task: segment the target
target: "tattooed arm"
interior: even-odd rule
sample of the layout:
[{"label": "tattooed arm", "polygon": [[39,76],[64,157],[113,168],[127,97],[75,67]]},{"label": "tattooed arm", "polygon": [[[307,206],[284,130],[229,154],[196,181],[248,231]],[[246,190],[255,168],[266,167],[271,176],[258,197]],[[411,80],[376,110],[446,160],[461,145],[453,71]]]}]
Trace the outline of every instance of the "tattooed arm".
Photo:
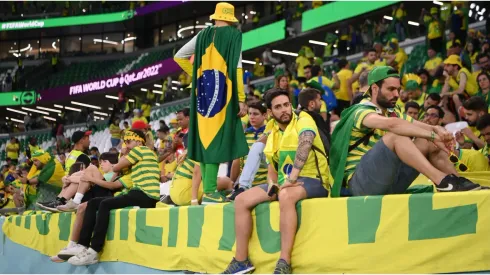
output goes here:
[{"label": "tattooed arm", "polygon": [[299,136],[298,145],[292,171],[291,170],[290,179],[298,179],[299,174],[306,162],[313,143],[315,136],[315,132],[309,130],[302,132]]}]

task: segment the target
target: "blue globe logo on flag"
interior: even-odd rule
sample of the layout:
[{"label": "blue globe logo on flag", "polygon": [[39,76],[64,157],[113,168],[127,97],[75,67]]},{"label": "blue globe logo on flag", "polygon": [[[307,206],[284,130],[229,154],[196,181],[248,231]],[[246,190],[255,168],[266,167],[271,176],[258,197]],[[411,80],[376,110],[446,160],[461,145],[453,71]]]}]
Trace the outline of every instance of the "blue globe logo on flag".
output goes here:
[{"label": "blue globe logo on flag", "polygon": [[221,111],[226,106],[227,100],[227,92],[226,77],[223,73],[218,70],[209,69],[204,71],[203,71],[201,76],[197,80],[197,93],[196,97],[197,101],[197,112],[205,117],[213,117]]},{"label": "blue globe logo on flag", "polygon": [[287,176],[291,173],[293,166],[292,164],[287,164],[283,166],[283,173]]}]

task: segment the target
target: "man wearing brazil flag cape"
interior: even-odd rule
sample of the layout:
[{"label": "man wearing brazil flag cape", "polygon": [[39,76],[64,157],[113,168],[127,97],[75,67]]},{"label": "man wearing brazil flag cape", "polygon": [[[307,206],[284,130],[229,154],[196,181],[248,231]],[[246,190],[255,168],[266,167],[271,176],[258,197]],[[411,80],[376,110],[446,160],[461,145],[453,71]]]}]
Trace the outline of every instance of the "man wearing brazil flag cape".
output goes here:
[{"label": "man wearing brazil flag cape", "polygon": [[[204,187],[203,204],[208,204],[224,202],[226,198],[217,191],[217,176],[220,163],[227,162],[247,155],[248,147],[241,124],[240,118],[246,114],[247,109],[243,87],[243,76],[241,60],[242,33],[230,24],[238,22],[234,15],[234,7],[230,4],[222,2],[217,4],[215,13],[209,17],[215,21],[215,25],[203,30],[179,50],[175,56],[175,60],[185,72],[192,76],[192,84],[190,118],[190,125],[188,135],[188,158],[200,163]],[[194,62],[193,67],[189,59],[194,53]]]}]

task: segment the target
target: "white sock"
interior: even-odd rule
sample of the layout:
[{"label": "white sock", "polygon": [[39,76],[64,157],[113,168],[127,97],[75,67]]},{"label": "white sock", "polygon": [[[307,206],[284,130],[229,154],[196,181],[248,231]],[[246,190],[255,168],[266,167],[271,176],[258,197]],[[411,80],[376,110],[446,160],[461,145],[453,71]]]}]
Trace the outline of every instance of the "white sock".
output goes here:
[{"label": "white sock", "polygon": [[70,240],[68,246],[69,247],[73,247],[77,245],[77,243],[73,241]]},{"label": "white sock", "polygon": [[85,195],[77,192],[73,200],[73,202],[77,203],[75,204],[80,204],[82,199],[83,199],[84,196]]}]

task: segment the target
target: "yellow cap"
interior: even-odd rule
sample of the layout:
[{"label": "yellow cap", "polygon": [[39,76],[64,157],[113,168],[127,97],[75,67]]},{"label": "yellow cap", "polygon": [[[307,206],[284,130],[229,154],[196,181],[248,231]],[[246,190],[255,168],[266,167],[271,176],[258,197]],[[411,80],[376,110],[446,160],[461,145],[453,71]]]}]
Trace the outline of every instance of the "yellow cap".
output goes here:
[{"label": "yellow cap", "polygon": [[177,119],[175,118],[170,120],[170,124],[173,124],[176,123],[174,124],[178,123]]},{"label": "yellow cap", "polygon": [[238,22],[234,14],[234,6],[228,3],[224,2],[221,2],[217,4],[215,9],[215,13],[210,16],[210,19],[222,21],[231,22]]},{"label": "yellow cap", "polygon": [[460,65],[458,66],[463,67],[461,61],[460,57],[457,55],[450,55],[445,61],[444,59],[444,64],[456,65]]},{"label": "yellow cap", "polygon": [[256,96],[260,98],[258,99],[262,99],[262,93],[260,91],[256,90],[255,89],[254,94]]}]

